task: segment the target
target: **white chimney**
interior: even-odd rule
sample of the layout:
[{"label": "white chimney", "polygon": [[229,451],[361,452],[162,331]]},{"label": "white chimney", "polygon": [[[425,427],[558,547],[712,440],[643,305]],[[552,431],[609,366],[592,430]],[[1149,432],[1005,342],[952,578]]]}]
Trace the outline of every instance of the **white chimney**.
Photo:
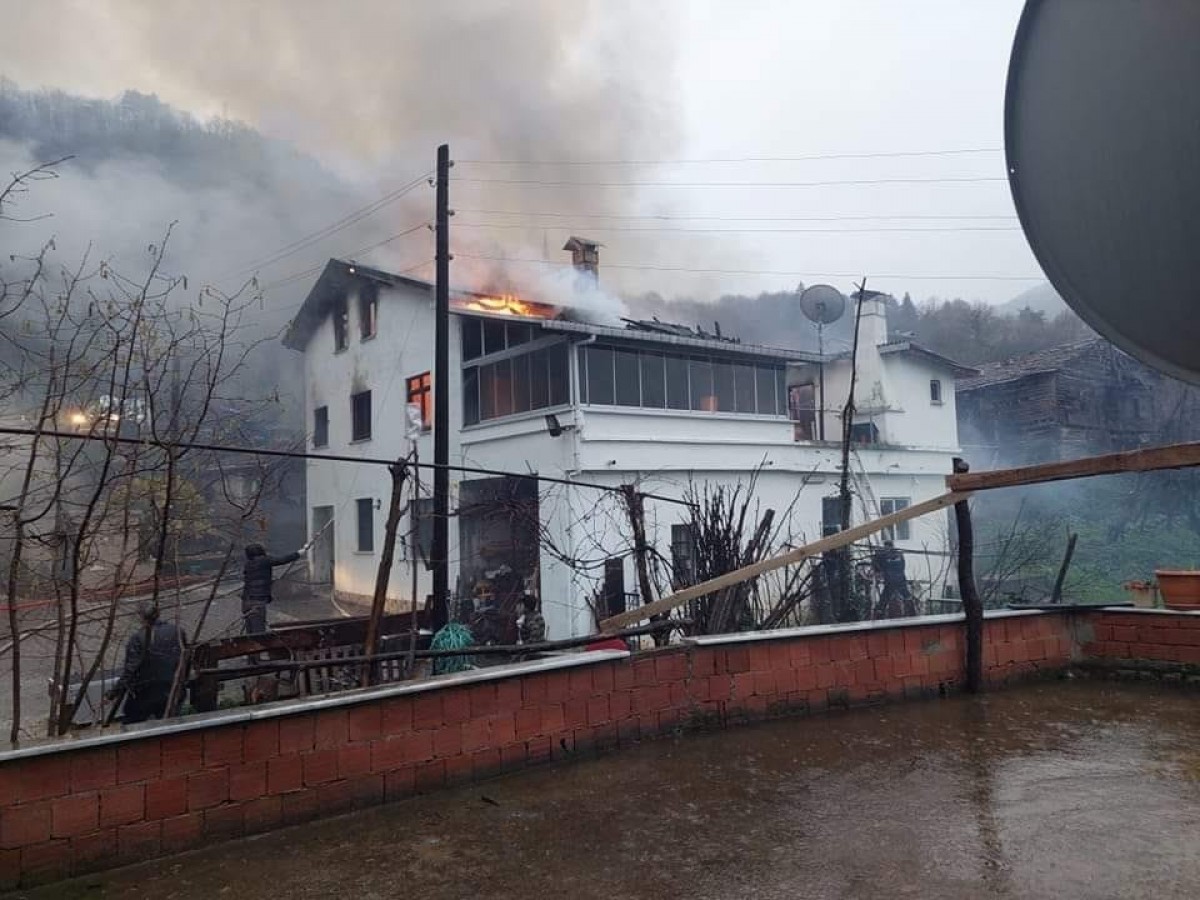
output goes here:
[{"label": "white chimney", "polygon": [[878,348],[888,342],[888,332],[886,314],[886,294],[869,291],[853,295],[861,305],[859,328],[855,405],[859,414],[880,412],[888,408],[882,362]]}]

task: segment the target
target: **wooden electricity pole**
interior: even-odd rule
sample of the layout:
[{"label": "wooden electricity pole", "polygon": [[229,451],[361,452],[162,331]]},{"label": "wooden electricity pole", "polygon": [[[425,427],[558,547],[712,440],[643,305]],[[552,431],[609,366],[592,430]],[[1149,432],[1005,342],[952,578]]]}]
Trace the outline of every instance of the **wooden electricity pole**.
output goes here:
[{"label": "wooden electricity pole", "polygon": [[432,588],[432,625],[435,631],[449,622],[449,399],[450,383],[449,360],[449,217],[449,179],[451,164],[448,145],[444,144],[437,149],[435,234],[435,357],[433,378],[434,432],[433,529],[431,553],[433,569]]},{"label": "wooden electricity pole", "polygon": [[378,650],[381,623],[386,602],[386,596],[395,556],[395,547],[403,497],[403,489],[408,467],[407,461],[400,460],[388,469],[391,476],[391,492],[379,567],[377,571],[372,605],[364,645],[364,655],[368,660],[364,667],[362,684],[374,684],[376,674],[374,658]]}]

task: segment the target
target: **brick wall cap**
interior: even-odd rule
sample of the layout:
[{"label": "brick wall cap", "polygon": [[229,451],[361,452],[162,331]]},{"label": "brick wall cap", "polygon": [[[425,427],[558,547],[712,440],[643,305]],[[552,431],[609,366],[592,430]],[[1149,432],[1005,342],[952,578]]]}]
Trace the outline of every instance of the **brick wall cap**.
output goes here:
[{"label": "brick wall cap", "polygon": [[[962,623],[966,617],[961,612],[920,617],[805,626],[782,629],[689,637],[683,639],[682,643],[697,646],[711,646],[808,637],[818,637],[837,634],[866,632]],[[984,614],[985,620],[1013,618],[1047,615],[1061,615],[1064,611],[1024,610],[987,610]]]},{"label": "brick wall cap", "polygon": [[627,651],[600,650],[581,652],[570,652],[539,659],[436,676],[421,681],[394,683],[251,707],[242,707],[194,715],[165,723],[160,721],[127,726],[107,733],[88,736],[50,739],[9,750],[0,750],[0,764],[19,759],[80,751],[154,737],[164,737],[187,732],[253,722],[372,702],[392,697],[454,688],[469,684],[502,680],[549,671],[587,666],[628,658],[631,654]]}]

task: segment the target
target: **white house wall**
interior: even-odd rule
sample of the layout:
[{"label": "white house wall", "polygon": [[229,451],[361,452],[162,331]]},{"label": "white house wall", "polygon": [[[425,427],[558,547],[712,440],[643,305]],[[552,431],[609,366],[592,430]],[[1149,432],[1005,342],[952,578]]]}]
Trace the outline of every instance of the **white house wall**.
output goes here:
[{"label": "white house wall", "polygon": [[[681,498],[691,485],[747,483],[753,470],[761,468],[755,494],[762,509],[793,510],[782,530],[793,544],[820,537],[822,498],[835,492],[841,454],[836,446],[794,441],[791,421],[767,416],[580,406],[526,413],[462,429],[461,360],[458,319],[452,319],[451,342],[451,463],[515,472],[527,472],[614,487],[633,481],[643,490]],[[434,339],[432,294],[426,289],[406,285],[380,288],[377,336],[365,341],[360,338],[357,297],[349,296],[349,348],[335,354],[332,320],[326,316],[305,349],[306,403],[310,437],[315,407],[329,408],[329,442],[323,453],[393,459],[407,453],[405,378],[431,369]],[[952,375],[944,368],[943,406],[928,405],[929,365],[907,354],[883,357],[878,368],[890,394],[906,404],[888,420],[889,446],[858,448],[854,468],[869,475],[870,490],[861,492],[852,513],[855,522],[876,516],[882,498],[904,498],[913,504],[941,493],[957,443]],[[589,602],[602,581],[604,556],[628,554],[629,529],[616,492],[540,483],[542,526],[553,547],[541,550],[540,587],[550,637],[588,633],[594,624]],[[314,508],[334,507],[335,584],[338,594],[364,600],[373,592],[391,482],[385,466],[310,460],[307,470],[310,534]],[[913,521],[910,538],[897,544],[908,552],[909,576],[939,594],[947,544],[947,518],[938,514]],[[670,525],[684,521],[684,506],[647,499],[647,536],[665,558],[670,559]],[[372,390],[372,436],[369,441],[350,442],[352,392]],[[375,552],[358,553],[355,499],[374,499]],[[410,596],[409,549],[400,545],[388,592],[396,607],[406,607]],[[848,361],[835,361],[827,366],[827,407],[839,408],[847,390]],[[458,534],[452,522],[450,541],[452,584],[458,569]],[[462,481],[488,476],[451,473],[452,510]],[[552,438],[544,418],[551,411],[568,430]],[[418,441],[422,460],[432,460],[432,442],[428,433]],[[421,567],[418,598],[431,590],[430,574]],[[627,591],[637,592],[637,580],[627,559],[625,578]],[[831,412],[828,439],[840,437],[839,419]],[[423,470],[423,496],[429,497],[432,474]],[[399,530],[406,535],[411,527],[406,515]],[[905,442],[926,449],[914,450],[893,446]]]}]

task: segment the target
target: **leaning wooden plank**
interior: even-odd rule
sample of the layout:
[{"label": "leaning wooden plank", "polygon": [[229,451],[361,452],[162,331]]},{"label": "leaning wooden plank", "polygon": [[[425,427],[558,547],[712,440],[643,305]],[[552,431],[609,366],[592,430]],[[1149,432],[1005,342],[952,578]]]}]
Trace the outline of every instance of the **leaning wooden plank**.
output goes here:
[{"label": "leaning wooden plank", "polygon": [[956,491],[974,491],[1026,485],[1091,476],[1116,473],[1149,471],[1200,466],[1200,441],[1121,452],[1053,463],[1006,469],[950,475],[946,479],[947,488]]},{"label": "leaning wooden plank", "polygon": [[689,587],[656,601],[609,618],[600,623],[600,632],[607,633],[626,627],[651,616],[668,611],[688,601],[754,578],[771,571],[846,545],[896,524],[948,507],[968,497],[968,492],[949,492],[934,498],[786,552]]}]

